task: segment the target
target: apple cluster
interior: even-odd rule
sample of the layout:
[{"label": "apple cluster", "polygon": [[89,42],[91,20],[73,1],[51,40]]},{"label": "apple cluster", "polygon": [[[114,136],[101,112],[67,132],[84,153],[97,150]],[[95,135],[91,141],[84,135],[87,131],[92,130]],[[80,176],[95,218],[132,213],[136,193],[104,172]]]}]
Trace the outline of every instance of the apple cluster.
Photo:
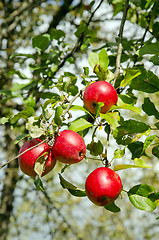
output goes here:
[{"label": "apple cluster", "polygon": [[[66,164],[74,164],[79,162],[85,157],[86,151],[86,147],[85,143],[83,139],[78,133],[71,130],[64,130],[59,132],[55,139],[52,147],[45,142],[41,143],[43,140],[36,138],[26,141],[19,151],[20,156],[19,159],[19,164],[21,171],[25,174],[35,178],[37,174],[34,169],[36,161],[42,156],[44,157],[45,161],[44,169],[41,176],[43,176],[50,172],[56,164],[56,160]],[[90,201],[99,206],[105,206],[110,203],[114,201],[119,195],[122,189],[122,183],[119,175],[108,167],[100,167],[91,172],[87,178],[85,184],[85,190],[86,194]],[[118,99],[116,90],[114,88],[111,84],[105,81],[96,81],[98,82],[91,83],[86,89],[83,95],[83,100],[85,108],[93,114],[95,114],[96,105],[99,103],[103,103],[103,105],[100,109],[101,113],[106,113],[112,106],[116,104]],[[31,149],[27,151],[27,149]]]}]

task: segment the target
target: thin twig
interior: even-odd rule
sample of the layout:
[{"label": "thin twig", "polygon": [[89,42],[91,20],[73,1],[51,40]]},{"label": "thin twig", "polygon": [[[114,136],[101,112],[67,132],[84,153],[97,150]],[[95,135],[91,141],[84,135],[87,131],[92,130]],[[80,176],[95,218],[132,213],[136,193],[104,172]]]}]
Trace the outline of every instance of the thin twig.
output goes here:
[{"label": "thin twig", "polygon": [[17,158],[18,158],[25,153],[31,150],[36,147],[37,147],[47,141],[47,139],[44,140],[37,144],[27,149],[13,158],[9,160],[5,163],[1,165],[0,164],[0,169],[7,165],[8,164],[12,161],[16,159]]},{"label": "thin twig", "polygon": [[120,64],[121,60],[122,48],[122,44],[123,32],[126,19],[127,15],[127,13],[129,6],[129,0],[125,0],[124,11],[123,10],[123,15],[120,26],[119,33],[119,40],[118,49],[116,61],[116,70],[114,76],[115,74],[114,82],[114,86],[115,84],[115,82],[117,78],[120,73]]}]

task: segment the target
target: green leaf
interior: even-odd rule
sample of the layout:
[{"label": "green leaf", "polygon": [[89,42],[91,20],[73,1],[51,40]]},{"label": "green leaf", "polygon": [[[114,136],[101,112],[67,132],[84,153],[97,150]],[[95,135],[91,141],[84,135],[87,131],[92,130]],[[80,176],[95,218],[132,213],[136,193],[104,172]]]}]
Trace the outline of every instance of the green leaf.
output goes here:
[{"label": "green leaf", "polygon": [[132,96],[121,94],[118,95],[118,96],[124,103],[129,104],[135,104],[137,100],[138,99],[134,96]]},{"label": "green leaf", "polygon": [[46,135],[46,132],[44,128],[40,126],[39,127],[38,120],[33,117],[29,117],[28,120],[28,122],[26,124],[26,129],[30,131],[30,136],[33,138],[38,138],[43,135]]},{"label": "green leaf", "polygon": [[158,41],[154,43],[145,44],[142,48],[141,47],[139,51],[137,51],[138,56],[139,55],[152,54],[159,54],[159,41]]},{"label": "green leaf", "polygon": [[140,185],[136,185],[131,188],[128,193],[128,194],[132,195],[130,194],[136,194],[141,196],[148,197],[149,195],[150,194],[156,191],[156,189],[152,186],[145,184],[138,184]]},{"label": "green leaf", "polygon": [[31,84],[31,81],[30,83],[24,84],[14,83],[12,86],[11,91],[15,92],[21,90],[22,90]]},{"label": "green leaf", "polygon": [[33,96],[31,94],[28,98],[23,100],[24,101],[24,105],[27,107],[32,107],[34,109],[36,105],[36,101],[35,101]]},{"label": "green leaf", "polygon": [[34,166],[34,170],[41,179],[42,175],[42,174],[45,168],[45,164],[48,158],[48,152],[43,153],[40,157],[37,158],[37,159]]},{"label": "green leaf", "polygon": [[101,119],[105,119],[109,125],[110,125],[113,130],[115,130],[119,125],[119,123],[120,117],[118,112],[108,112],[105,114],[100,113],[100,115]]},{"label": "green leaf", "polygon": [[9,122],[9,118],[3,117],[2,117],[0,121],[2,123],[0,124],[4,124],[8,122]]},{"label": "green leaf", "polygon": [[155,65],[159,65],[159,57],[155,55],[156,56],[152,56],[149,60],[151,62]]},{"label": "green leaf", "polygon": [[103,107],[104,105],[105,104],[101,102],[97,102],[95,105],[95,118],[97,118],[100,113],[102,105]]},{"label": "green leaf", "polygon": [[127,68],[129,69],[125,69],[124,74],[124,79],[121,81],[120,86],[121,87],[126,87],[127,83],[128,85],[130,81],[140,75],[141,73],[140,69],[133,69]]},{"label": "green leaf", "polygon": [[0,94],[7,96],[11,96],[11,91],[6,89],[2,89],[1,91],[0,89]]},{"label": "green leaf", "polygon": [[44,35],[40,35],[33,37],[32,42],[32,44],[33,48],[37,48],[41,50],[41,51],[45,51],[48,47],[50,44],[51,38],[50,40],[50,35],[48,34],[42,34]]},{"label": "green leaf", "polygon": [[73,196],[80,197],[85,197],[86,196],[86,192],[84,190],[78,189],[74,190],[72,189],[68,189],[68,190]]},{"label": "green leaf", "polygon": [[28,79],[28,77],[27,77],[22,73],[20,71],[12,70],[13,71],[9,71],[8,75],[13,75],[14,74],[18,75],[21,79]]},{"label": "green leaf", "polygon": [[87,145],[87,149],[89,150],[91,155],[96,156],[97,156],[103,153],[103,146],[100,140],[97,141],[99,142],[96,142],[92,141],[91,143]]},{"label": "green leaf", "polygon": [[25,138],[31,136],[28,134],[21,134],[23,135],[19,135],[18,138],[17,136],[15,141],[14,144],[20,143],[19,142]]},{"label": "green leaf", "polygon": [[149,125],[148,125],[143,122],[138,121],[131,119],[129,120],[124,121],[120,124],[122,125],[118,127],[118,130],[122,133],[124,130],[124,134],[131,134],[138,133],[142,133],[149,129],[150,128]]},{"label": "green leaf", "polygon": [[60,183],[62,187],[67,189],[73,196],[81,197],[85,197],[86,195],[85,191],[77,188],[77,187],[66,180],[65,180],[61,174],[59,174]]},{"label": "green leaf", "polygon": [[52,40],[55,39],[59,41],[60,38],[64,38],[65,36],[65,32],[59,29],[52,28],[50,32],[50,35]]},{"label": "green leaf", "polygon": [[129,190],[128,195],[130,202],[137,208],[141,210],[149,211],[153,211],[156,207],[156,202],[152,201],[149,197],[149,195],[155,191],[155,188],[151,186],[145,184],[141,184],[133,187]]},{"label": "green leaf", "polygon": [[37,190],[39,191],[41,191],[39,190],[44,191],[43,183],[42,182],[41,178],[37,175],[34,181],[34,185],[35,184]]},{"label": "green leaf", "polygon": [[78,119],[71,123],[69,127],[69,130],[73,130],[73,131],[77,132],[81,131],[90,127],[92,127],[92,124],[86,120],[82,118]]},{"label": "green leaf", "polygon": [[[121,118],[119,122],[120,124],[120,126],[116,128],[113,132],[113,135],[116,140],[118,144],[127,145],[134,141],[135,141],[143,135],[147,134],[147,130],[151,130],[150,129],[149,125],[146,124],[142,122],[130,119],[125,121]],[[132,138],[135,133],[138,134],[133,138]]]},{"label": "green leaf", "polygon": [[58,94],[50,92],[45,92],[43,93],[39,96],[43,99],[52,99],[59,100],[59,98],[60,98]]},{"label": "green leaf", "polygon": [[22,118],[28,119],[28,117],[32,116],[34,113],[35,112],[33,108],[31,107],[26,107],[25,109],[18,113],[14,115],[11,119],[11,123],[15,123],[13,122],[17,121]]},{"label": "green leaf", "polygon": [[109,58],[106,50],[103,48],[99,53],[98,55],[100,68],[106,72],[109,64]]},{"label": "green leaf", "polygon": [[86,109],[81,106],[77,105],[72,105],[69,110],[76,111],[83,111],[87,113],[94,119],[93,115]]},{"label": "green leaf", "polygon": [[154,201],[159,200],[159,192],[153,192],[155,193],[151,193],[148,197],[150,200],[154,202]]},{"label": "green leaf", "polygon": [[138,167],[141,168],[152,168],[150,167],[152,166],[148,165],[147,164],[143,159],[135,158],[134,160],[134,164]]},{"label": "green leaf", "polygon": [[114,152],[114,158],[122,158],[125,154],[125,148],[123,149],[116,149]]},{"label": "green leaf", "polygon": [[142,106],[143,111],[149,116],[155,116],[156,119],[159,119],[159,113],[155,106],[153,102],[151,102],[151,100],[147,97],[148,98],[144,98],[144,102]]},{"label": "green leaf", "polygon": [[152,150],[152,154],[159,159],[159,145],[155,146],[154,146]]},{"label": "green leaf", "polygon": [[116,206],[114,202],[111,203],[103,207],[105,208],[105,209],[115,213],[119,212],[122,210],[117,206]]},{"label": "green leaf", "polygon": [[152,142],[153,142],[156,137],[156,135],[150,135],[152,136],[148,136],[145,140],[143,148],[143,152],[144,151],[149,147],[147,146],[150,146]]},{"label": "green leaf", "polygon": [[99,58],[97,53],[92,52],[89,54],[88,61],[89,63],[92,68],[93,70],[95,66],[98,65],[99,65]]},{"label": "green leaf", "polygon": [[62,121],[61,117],[63,113],[63,107],[62,106],[58,106],[55,110],[55,115],[54,120],[57,125],[60,126],[62,125]]},{"label": "green leaf", "polygon": [[118,164],[120,165],[116,165],[113,170],[116,171],[127,169],[134,168],[151,168],[151,166],[145,165],[140,165],[142,166],[138,165],[126,164]]},{"label": "green leaf", "polygon": [[139,209],[141,210],[148,211],[153,211],[156,207],[156,203],[152,201],[148,198],[134,194],[130,195],[129,194],[129,199],[130,201],[133,205],[134,206]]},{"label": "green leaf", "polygon": [[159,91],[159,82],[158,78],[154,73],[149,70],[148,73],[144,68],[143,66],[139,66],[134,68],[139,69],[140,69],[141,72],[142,73],[130,82],[130,85],[132,89],[137,90],[148,93],[152,93],[157,92]]},{"label": "green leaf", "polygon": [[130,104],[123,104],[116,106],[117,105],[113,105],[109,111],[114,110],[121,109],[125,109],[130,110],[140,115],[142,115],[141,110],[137,107],[134,106]]},{"label": "green leaf", "polygon": [[136,141],[128,145],[128,148],[132,154],[132,159],[139,158],[142,156],[143,150],[143,146],[144,146],[143,142],[140,141]]}]

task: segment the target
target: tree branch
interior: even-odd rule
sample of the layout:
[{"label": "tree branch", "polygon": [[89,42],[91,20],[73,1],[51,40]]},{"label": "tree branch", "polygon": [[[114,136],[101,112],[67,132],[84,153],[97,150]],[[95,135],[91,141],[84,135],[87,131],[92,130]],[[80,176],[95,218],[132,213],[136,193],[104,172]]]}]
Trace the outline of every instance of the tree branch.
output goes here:
[{"label": "tree branch", "polygon": [[118,49],[116,61],[116,70],[114,76],[115,74],[114,83],[114,85],[117,78],[120,73],[120,64],[121,60],[122,48],[122,44],[123,32],[126,19],[127,15],[127,13],[129,6],[129,0],[125,0],[124,11],[123,10],[123,15],[120,26],[119,33],[119,40]]}]

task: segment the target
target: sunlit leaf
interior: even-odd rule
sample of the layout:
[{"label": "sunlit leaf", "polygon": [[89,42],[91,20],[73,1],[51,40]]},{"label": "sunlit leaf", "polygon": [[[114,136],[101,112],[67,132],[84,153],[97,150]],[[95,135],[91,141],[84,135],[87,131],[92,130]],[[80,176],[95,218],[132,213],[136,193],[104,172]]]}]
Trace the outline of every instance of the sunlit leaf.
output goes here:
[{"label": "sunlit leaf", "polygon": [[131,68],[127,68],[129,69],[125,69],[124,74],[124,79],[121,81],[120,86],[120,87],[124,87],[128,84],[129,84],[130,81],[135,78],[141,74],[141,72],[138,68],[138,70]]},{"label": "sunlit leaf", "polygon": [[159,119],[159,113],[154,104],[148,97],[146,98],[144,98],[144,102],[142,106],[143,111],[149,116],[155,116],[156,119]]},{"label": "sunlit leaf", "polygon": [[116,149],[114,152],[114,158],[122,158],[124,156],[125,152],[125,148],[123,149]]},{"label": "sunlit leaf", "polygon": [[43,153],[40,157],[37,158],[37,159],[34,166],[34,171],[40,176],[38,177],[42,177],[42,174],[45,168],[45,164],[48,158],[48,152]]},{"label": "sunlit leaf", "polygon": [[76,120],[71,123],[69,127],[69,130],[74,130],[72,131],[78,132],[88,128],[92,127],[92,124],[83,118],[80,118]]}]

